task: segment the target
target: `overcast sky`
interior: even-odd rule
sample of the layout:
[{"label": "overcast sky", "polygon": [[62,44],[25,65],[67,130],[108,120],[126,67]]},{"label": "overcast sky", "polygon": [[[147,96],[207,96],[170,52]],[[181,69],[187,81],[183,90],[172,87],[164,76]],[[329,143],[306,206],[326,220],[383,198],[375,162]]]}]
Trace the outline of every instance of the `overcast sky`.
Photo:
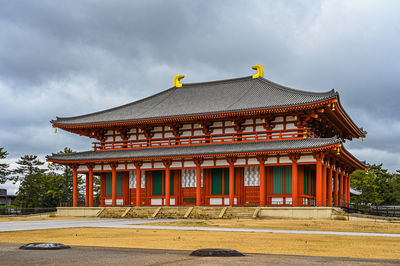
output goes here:
[{"label": "overcast sky", "polygon": [[[14,1],[0,0],[0,146],[9,152],[8,161],[14,167],[14,162],[21,156],[27,154],[39,155],[43,160],[45,155],[62,150],[66,145],[76,151],[90,150],[91,139],[60,131],[56,135],[49,121],[57,116],[74,116],[125,104],[171,87],[174,74],[184,74],[183,83],[206,81],[254,75],[251,65],[262,64],[266,78],[286,86],[309,91],[327,91],[333,88],[339,92],[342,105],[357,124],[369,132],[364,144],[357,140],[344,144],[355,156],[370,163],[381,163],[392,172],[400,168],[400,14],[400,1],[369,0],[317,1],[248,1],[105,1]],[[1,186],[15,192],[16,186],[6,184]]]}]

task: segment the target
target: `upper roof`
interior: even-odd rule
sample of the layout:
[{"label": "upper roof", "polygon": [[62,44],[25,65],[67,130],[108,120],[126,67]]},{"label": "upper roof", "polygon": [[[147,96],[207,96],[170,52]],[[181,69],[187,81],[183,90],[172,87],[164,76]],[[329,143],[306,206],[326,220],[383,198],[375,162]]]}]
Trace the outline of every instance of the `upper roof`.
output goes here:
[{"label": "upper roof", "polygon": [[163,118],[231,112],[294,106],[312,104],[331,99],[337,96],[337,92],[333,90],[327,92],[319,93],[297,90],[280,85],[261,77],[255,78],[250,76],[239,78],[208,82],[183,84],[183,87],[173,87],[152,96],[121,106],[90,114],[80,116],[61,118],[59,117],[51,122],[56,125],[79,125],[129,121],[136,121]]}]

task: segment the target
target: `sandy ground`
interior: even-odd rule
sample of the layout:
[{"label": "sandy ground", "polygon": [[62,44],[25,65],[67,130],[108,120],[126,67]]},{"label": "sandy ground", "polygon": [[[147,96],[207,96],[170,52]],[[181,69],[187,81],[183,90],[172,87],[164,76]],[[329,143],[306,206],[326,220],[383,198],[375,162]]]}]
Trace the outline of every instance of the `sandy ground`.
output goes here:
[{"label": "sandy ground", "polygon": [[239,228],[273,229],[282,230],[295,230],[318,231],[330,231],[353,232],[385,233],[400,233],[400,222],[395,223],[393,222],[362,222],[327,220],[266,220],[244,219],[216,219],[218,220],[178,221],[174,221],[159,223],[153,223],[150,225],[175,226],[187,226],[210,227]]},{"label": "sandy ground", "polygon": [[0,251],[1,265],[319,265],[323,264],[334,265],[398,265],[400,261],[390,260],[361,259],[337,257],[298,256],[282,255],[260,254],[247,254],[243,257],[194,257],[189,255],[191,251],[169,250],[139,249],[72,246],[71,249],[46,251],[48,250],[18,250],[19,244],[0,244]]},{"label": "sandy ground", "polygon": [[281,254],[323,256],[369,258],[394,259],[400,259],[400,242],[397,238],[383,237],[312,235],[298,234],[255,233],[241,232],[222,232],[188,231],[160,230],[138,229],[96,228],[70,228],[66,229],[55,229],[9,232],[0,232],[0,242],[17,243],[42,242],[59,242],[70,245],[119,247],[181,250],[195,250],[201,248],[230,248],[246,253]]}]

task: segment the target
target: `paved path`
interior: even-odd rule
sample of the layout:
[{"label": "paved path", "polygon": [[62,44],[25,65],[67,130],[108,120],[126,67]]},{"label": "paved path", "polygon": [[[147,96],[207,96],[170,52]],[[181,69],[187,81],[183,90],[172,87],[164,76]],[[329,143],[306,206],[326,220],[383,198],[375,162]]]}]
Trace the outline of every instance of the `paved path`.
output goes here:
[{"label": "paved path", "polygon": [[242,257],[197,257],[189,255],[191,251],[169,250],[160,250],[129,248],[71,246],[71,249],[57,250],[23,250],[17,249],[21,244],[0,243],[0,265],[106,265],[193,265],[226,265],[230,266],[235,265],[347,265],[399,265],[400,260],[376,259],[347,258],[333,257],[308,256],[288,255],[256,254],[246,254]]},{"label": "paved path", "polygon": [[[306,234],[329,235],[358,236],[387,237],[393,237],[400,238],[400,234],[378,233],[343,232],[331,231],[315,231],[293,230],[256,229],[238,228],[203,227],[164,226],[154,225],[142,225],[142,224],[166,222],[171,222],[171,220],[163,219],[69,219],[65,220],[53,220],[31,221],[0,222],[0,232],[13,231],[50,229],[65,228],[87,227],[108,228],[148,229],[165,230],[183,230],[206,231],[240,232],[278,233],[293,234]],[[183,221],[181,220],[173,220],[176,221]]]}]

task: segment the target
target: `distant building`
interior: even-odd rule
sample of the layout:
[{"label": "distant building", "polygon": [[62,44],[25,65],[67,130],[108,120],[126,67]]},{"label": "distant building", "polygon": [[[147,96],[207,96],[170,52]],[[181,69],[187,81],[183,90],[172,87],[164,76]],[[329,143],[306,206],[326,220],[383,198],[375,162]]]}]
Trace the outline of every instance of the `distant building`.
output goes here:
[{"label": "distant building", "polygon": [[70,166],[74,173],[73,207],[78,205],[78,191],[77,174],[86,174],[86,206],[93,206],[93,174],[101,175],[101,206],[272,206],[339,206],[350,202],[350,175],[354,170],[367,168],[343,147],[343,141],[366,137],[366,132],[355,124],[345,111],[340,102],[338,93],[333,90],[320,93],[292,89],[275,83],[264,78],[262,66],[256,65],[257,74],[241,78],[189,84],[181,84],[182,74],[175,77],[173,87],[147,98],[107,110],[75,117],[61,118],[52,121],[53,127],[95,139],[92,151],[64,154],[53,154],[47,157],[48,161]]},{"label": "distant building", "polygon": [[15,199],[16,197],[16,195],[7,195],[7,189],[0,189],[0,206],[9,205],[11,205]]}]

